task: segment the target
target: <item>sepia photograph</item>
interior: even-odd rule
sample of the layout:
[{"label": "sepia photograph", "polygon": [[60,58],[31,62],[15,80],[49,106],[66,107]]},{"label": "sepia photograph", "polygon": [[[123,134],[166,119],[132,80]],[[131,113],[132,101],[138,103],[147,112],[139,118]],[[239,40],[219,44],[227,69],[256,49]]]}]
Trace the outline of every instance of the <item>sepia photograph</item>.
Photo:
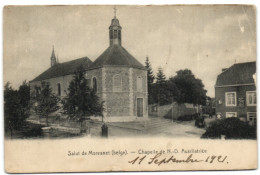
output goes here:
[{"label": "sepia photograph", "polygon": [[[256,66],[256,7],[252,5],[154,5],[150,6],[126,5],[62,5],[45,6],[5,6],[3,10],[3,70],[5,165],[6,171],[11,173],[130,171],[195,170],[257,169],[257,109]],[[85,167],[81,164],[73,167],[78,161],[94,163],[102,158],[105,166],[101,168],[96,165]],[[245,159],[240,161],[235,153],[241,153]],[[40,164],[41,157],[47,158],[45,163]],[[25,162],[29,162],[35,165],[30,167]],[[66,166],[70,161],[74,162],[70,166]],[[38,156],[31,155],[37,151]],[[51,162],[58,166],[50,166]],[[47,164],[50,157],[54,158]],[[27,160],[24,155],[30,155]],[[241,144],[234,148],[237,143]]]}]

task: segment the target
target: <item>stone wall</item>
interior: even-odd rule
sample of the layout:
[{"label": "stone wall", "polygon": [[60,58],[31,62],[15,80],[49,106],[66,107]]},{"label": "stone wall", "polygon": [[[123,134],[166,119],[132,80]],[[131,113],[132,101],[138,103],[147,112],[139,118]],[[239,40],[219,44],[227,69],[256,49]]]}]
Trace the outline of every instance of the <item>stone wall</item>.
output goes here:
[{"label": "stone wall", "polygon": [[[168,118],[172,118],[175,120],[180,116],[187,115],[191,115],[197,113],[197,109],[191,104],[186,103],[182,104],[177,104],[175,101],[174,103],[166,105],[161,106],[153,105],[149,105],[149,116],[160,117]],[[155,111],[152,109],[154,108],[158,109]]]},{"label": "stone wall", "polygon": [[[130,110],[129,106],[130,106],[129,94],[130,90],[129,83],[129,68],[125,67],[106,67],[102,68],[103,73],[103,77],[105,85],[103,92],[103,97],[105,98],[101,98],[105,101],[106,115],[108,117],[120,117],[130,116]],[[115,75],[120,75],[121,77],[121,90],[117,90],[116,92],[113,88],[113,79]]]},{"label": "stone wall", "polygon": [[[144,117],[148,118],[148,100],[147,83],[147,72],[146,70],[136,69],[133,68],[133,73],[132,77],[133,81],[132,86],[133,84],[133,97],[132,95],[133,100],[133,104],[134,116],[137,116],[137,98],[143,98],[143,113]],[[137,89],[137,79],[138,77],[142,77],[142,89],[141,91]]]},{"label": "stone wall", "polygon": [[[88,79],[90,87],[93,87],[93,78],[96,77],[97,83],[97,94],[100,98],[100,101],[104,101],[104,107],[105,109],[104,116],[107,117],[113,118],[117,121],[120,121],[120,116],[121,117],[125,117],[121,121],[130,121],[148,117],[147,79],[147,74],[146,70],[142,70],[133,68],[125,67],[102,67],[104,68],[95,69],[87,71],[85,76],[87,80]],[[65,96],[71,80],[73,79],[73,75],[69,75],[65,76],[44,80],[49,83],[54,93],[58,95],[58,82],[61,86],[61,97]],[[120,91],[115,91],[113,88],[113,81],[114,75],[120,75],[122,87]],[[137,117],[137,98],[143,98],[143,117]],[[142,77],[142,88],[137,89],[137,77]],[[42,82],[39,81],[35,82],[30,83],[31,90],[34,90],[34,85],[40,86]],[[110,119],[106,120],[110,122]]]},{"label": "stone wall", "polygon": [[[144,117],[148,117],[148,109],[147,86],[147,71],[133,68],[123,67],[102,67],[103,82],[105,83],[105,87],[103,89],[103,98],[102,98],[105,102],[105,107],[106,111],[105,113],[107,117],[122,117],[133,116],[137,117],[137,98],[143,98],[143,111]],[[121,84],[122,86],[121,91],[115,91],[113,88],[113,79],[115,75],[121,75]],[[137,77],[142,77],[142,89],[138,91],[137,86]]]},{"label": "stone wall", "polygon": [[85,77],[89,82],[90,80],[90,84],[89,84],[92,89],[93,87],[93,79],[95,76],[97,83],[97,94],[101,100],[102,98],[102,90],[103,92],[102,87],[102,70],[101,68],[99,69],[95,69],[87,71]]}]

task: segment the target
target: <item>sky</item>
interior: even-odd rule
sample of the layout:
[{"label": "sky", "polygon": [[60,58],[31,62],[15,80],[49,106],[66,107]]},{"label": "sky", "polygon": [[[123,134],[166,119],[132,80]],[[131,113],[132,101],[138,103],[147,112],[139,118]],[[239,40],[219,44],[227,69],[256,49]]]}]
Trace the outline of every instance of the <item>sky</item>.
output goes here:
[{"label": "sky", "polygon": [[[207,91],[207,95],[213,97],[215,93],[214,86],[216,81],[217,75],[221,73],[222,68],[227,68],[236,63],[252,61],[256,61],[256,19],[254,6],[241,6],[237,5],[219,6],[214,5],[208,6],[186,6],[179,5],[175,6],[117,6],[117,17],[122,27],[122,46],[128,50],[137,60],[144,64],[146,57],[148,56],[155,74],[160,66],[168,78],[175,75],[177,70],[189,68],[197,78],[201,79]],[[24,6],[16,7],[9,6],[4,8],[4,21],[3,34],[4,42],[4,84],[9,81],[14,89],[20,86],[24,80],[30,81],[50,67],[50,58],[53,46],[60,62],[64,62],[86,56],[93,61],[109,46],[108,28],[114,15],[114,6]]]}]

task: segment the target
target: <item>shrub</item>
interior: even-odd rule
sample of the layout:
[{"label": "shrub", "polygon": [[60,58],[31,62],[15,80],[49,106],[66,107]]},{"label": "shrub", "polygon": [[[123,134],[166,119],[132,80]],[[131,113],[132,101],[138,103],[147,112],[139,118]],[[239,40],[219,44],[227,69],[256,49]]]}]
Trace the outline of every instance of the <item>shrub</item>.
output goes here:
[{"label": "shrub", "polygon": [[184,116],[180,116],[176,119],[179,121],[189,121],[193,120],[193,116],[191,115],[182,115]]},{"label": "shrub", "polygon": [[240,120],[240,119],[233,117],[229,118],[227,118],[219,120],[217,120],[214,122],[212,122],[211,126],[207,128],[206,132],[200,137],[203,138],[207,138],[216,139],[221,137],[221,135],[225,135],[226,139],[256,139],[256,126],[251,126],[246,122]]}]

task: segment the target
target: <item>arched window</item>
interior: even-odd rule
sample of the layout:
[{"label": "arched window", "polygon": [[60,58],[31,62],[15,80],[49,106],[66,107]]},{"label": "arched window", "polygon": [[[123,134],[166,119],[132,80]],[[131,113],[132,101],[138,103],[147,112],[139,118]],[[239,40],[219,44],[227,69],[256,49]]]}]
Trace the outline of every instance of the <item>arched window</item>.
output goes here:
[{"label": "arched window", "polygon": [[97,82],[96,77],[93,77],[92,82],[92,87],[94,92],[97,92]]},{"label": "arched window", "polygon": [[122,86],[121,77],[120,75],[114,75],[113,80],[113,91],[117,92],[122,90]]},{"label": "arched window", "polygon": [[114,30],[114,39],[117,39],[117,30]]},{"label": "arched window", "polygon": [[121,30],[119,30],[118,33],[118,38],[121,39]]},{"label": "arched window", "polygon": [[110,30],[109,33],[110,39],[113,39],[113,30]]},{"label": "arched window", "polygon": [[57,84],[58,92],[58,96],[61,96],[61,87],[60,83]]},{"label": "arched window", "polygon": [[141,76],[138,76],[137,79],[137,91],[142,92],[143,90],[143,80]]}]

